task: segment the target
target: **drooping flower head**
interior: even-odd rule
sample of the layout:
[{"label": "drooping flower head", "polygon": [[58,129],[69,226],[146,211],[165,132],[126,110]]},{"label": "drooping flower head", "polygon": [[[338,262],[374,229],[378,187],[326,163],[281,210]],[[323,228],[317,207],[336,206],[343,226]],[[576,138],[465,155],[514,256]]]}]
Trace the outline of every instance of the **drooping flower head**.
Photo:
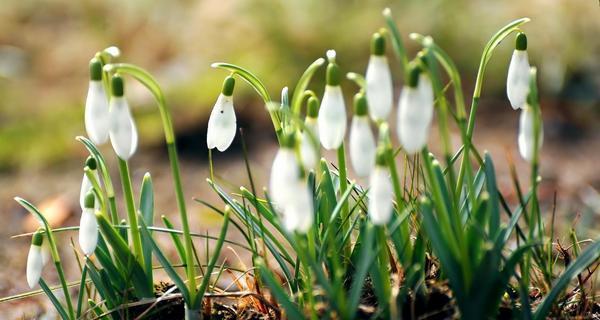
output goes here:
[{"label": "drooping flower head", "polygon": [[296,143],[295,135],[292,133],[286,133],[282,135],[281,145],[274,159],[271,170],[269,190],[271,199],[274,204],[276,209],[283,209],[286,203],[288,203],[295,195],[294,183],[300,178],[300,165],[298,161],[294,150]]},{"label": "drooping flower head", "polygon": [[114,74],[111,80],[112,95],[110,101],[110,139],[114,150],[118,157],[123,160],[127,160],[136,152],[138,141],[138,135],[136,126],[127,101],[124,96],[124,80],[119,74]]},{"label": "drooping flower head", "polygon": [[43,235],[42,231],[38,230],[33,236],[27,260],[26,273],[27,282],[30,288],[34,288],[40,279],[44,263],[43,262],[42,251]]},{"label": "drooping flower head", "polygon": [[233,100],[232,96],[235,84],[235,80],[232,76],[228,76],[224,81],[221,94],[219,96],[211,112],[208,124],[207,137],[207,147],[210,149],[216,148],[223,153],[231,144],[235,136],[236,130],[236,117],[233,105]]},{"label": "drooping flower head", "polygon": [[318,116],[318,128],[320,140],[323,147],[328,150],[339,148],[344,139],[346,128],[346,110],[342,92],[340,85],[341,79],[341,71],[335,61],[335,51],[329,50],[327,54],[329,61],[326,76],[326,85]]},{"label": "drooping flower head", "polygon": [[[313,168],[317,165],[318,159],[318,152],[317,148],[319,147],[318,138],[319,140],[317,119],[319,110],[319,102],[317,98],[313,96],[308,98],[307,105],[307,111],[304,124],[306,129],[302,133],[300,149],[301,159],[303,166],[307,169]],[[317,139],[317,146],[313,142],[312,138]]]},{"label": "drooping flower head", "polygon": [[95,58],[90,61],[90,78],[89,85],[85,107],[84,121],[87,134],[91,141],[98,145],[103,144],[108,140],[110,127],[109,104],[107,96],[102,81],[102,64],[99,59]]},{"label": "drooping flower head", "polygon": [[393,87],[391,74],[388,62],[385,53],[385,39],[383,35],[379,33],[375,33],[372,38],[371,43],[371,54],[366,72],[366,96],[368,104],[370,117],[375,121],[387,120],[392,109],[393,103]]},{"label": "drooping flower head", "polygon": [[399,102],[397,129],[399,140],[406,153],[413,154],[421,150],[427,143],[428,136],[433,113],[433,93],[430,80],[427,75],[421,75],[421,68],[412,62],[409,67],[409,71],[407,75],[406,84],[402,91]]},{"label": "drooping flower head", "polygon": [[86,195],[85,200],[85,206],[82,211],[82,215],[80,220],[79,237],[79,242],[81,249],[86,256],[90,256],[94,252],[97,245],[98,239],[98,224],[97,219],[95,213],[95,196],[93,191],[89,191]]},{"label": "drooping flower head", "polygon": [[365,177],[369,175],[375,163],[376,144],[375,139],[371,130],[367,113],[367,100],[363,93],[357,93],[354,97],[354,115],[351,124],[349,145],[350,149],[350,157],[353,168],[358,177]]},{"label": "drooping flower head", "polygon": [[[80,199],[79,197],[80,206],[82,210],[85,208],[85,198],[88,192],[92,190],[93,186],[87,175],[84,172],[83,176],[80,191]],[[96,159],[90,155],[86,160],[85,166],[90,169],[97,179],[98,178],[97,165]]]},{"label": "drooping flower head", "polygon": [[507,95],[513,109],[518,109],[524,107],[529,91],[530,67],[528,59],[527,48],[527,36],[523,33],[519,33],[516,37],[515,48],[509,65],[506,88],[507,92]]},{"label": "drooping flower head", "polygon": [[375,167],[371,173],[370,180],[370,185],[368,195],[368,214],[373,224],[378,225],[383,225],[389,222],[392,213],[393,205],[393,188],[386,160],[386,149],[380,146],[377,150]]}]

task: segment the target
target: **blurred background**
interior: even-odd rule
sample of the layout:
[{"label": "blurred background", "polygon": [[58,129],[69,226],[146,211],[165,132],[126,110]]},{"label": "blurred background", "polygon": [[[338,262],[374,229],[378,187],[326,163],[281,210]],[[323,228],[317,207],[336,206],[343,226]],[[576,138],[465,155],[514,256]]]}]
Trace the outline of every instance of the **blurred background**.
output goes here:
[{"label": "blurred background", "polygon": [[[526,16],[533,20],[522,28],[528,34],[530,62],[538,67],[546,140],[542,154],[542,194],[549,217],[555,192],[564,231],[573,226],[586,236],[598,236],[600,204],[600,171],[597,166],[600,156],[600,10],[597,0],[532,0],[528,1],[440,0],[364,1],[352,0],[213,0],[135,1],[3,0],[0,6],[0,216],[0,260],[5,262],[0,272],[0,297],[25,291],[24,265],[29,239],[9,239],[36,226],[11,198],[18,195],[40,205],[56,226],[78,224],[79,216],[77,202],[85,150],[73,137],[84,134],[83,109],[88,83],[88,61],[97,51],[114,44],[122,50],[122,61],[134,63],[149,70],[161,84],[173,113],[181,153],[184,179],[194,229],[200,231],[218,226],[219,218],[191,200],[194,196],[219,204],[206,185],[207,161],[205,138],[207,119],[226,72],[209,68],[212,62],[225,61],[244,66],[259,76],[275,99],[284,85],[292,88],[305,68],[329,48],[336,49],[342,70],[364,73],[368,60],[370,35],[384,25],[381,10],[390,6],[411,56],[420,49],[407,37],[411,31],[433,36],[455,61],[462,74],[466,99],[470,99],[481,52],[490,35],[509,21]],[[506,72],[513,48],[512,37],[498,48],[487,69],[475,136],[476,143],[495,157],[502,190],[510,197],[513,191],[507,164],[514,161],[518,172],[527,178],[528,166],[519,158],[516,146],[518,112],[512,111],[505,95]],[[158,213],[173,214],[176,210],[158,112],[149,93],[129,80],[127,94],[141,134],[140,148],[132,161],[134,184],[139,184],[145,171],[151,172],[156,183]],[[263,186],[275,151],[275,138],[260,99],[240,80],[234,93],[239,126],[244,128],[255,177]],[[238,135],[231,150],[215,156],[216,169],[226,187],[247,183]],[[42,310],[45,299],[0,305],[0,315],[7,317],[31,316]],[[389,49],[397,95],[403,82],[400,70]],[[322,93],[323,70],[316,77],[311,88]],[[110,163],[115,161],[110,145],[101,147]],[[349,98],[355,89],[352,83],[342,84]],[[432,134],[431,148],[435,150],[437,135]],[[28,306],[27,310],[8,306]]]}]

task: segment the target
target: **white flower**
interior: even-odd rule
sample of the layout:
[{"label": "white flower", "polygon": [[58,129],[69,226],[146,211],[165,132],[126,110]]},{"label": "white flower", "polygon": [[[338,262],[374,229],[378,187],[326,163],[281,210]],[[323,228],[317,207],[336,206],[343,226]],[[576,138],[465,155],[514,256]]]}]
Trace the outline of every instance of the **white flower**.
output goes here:
[{"label": "white flower", "polygon": [[80,222],[79,235],[79,243],[81,248],[83,252],[86,256],[90,256],[94,251],[97,245],[98,239],[98,225],[94,210],[95,204],[95,196],[93,192],[88,192],[85,198],[85,207],[82,211],[82,214]]},{"label": "white flower", "polygon": [[393,192],[391,180],[389,174],[389,170],[385,166],[378,164],[371,173],[370,182],[368,208],[368,213],[371,220],[375,225],[382,225],[388,223],[391,217],[393,205]]},{"label": "white flower", "polygon": [[113,76],[112,83],[113,94],[110,101],[110,120],[111,124],[110,129],[110,137],[111,143],[116,154],[123,160],[127,160],[136,152],[138,141],[138,135],[136,126],[127,101],[123,95],[123,79],[119,76]]},{"label": "white flower", "polygon": [[[286,142],[284,142],[281,147],[278,151],[274,159],[271,171],[269,190],[271,199],[274,204],[276,209],[280,210],[284,208],[285,204],[287,203],[296,196],[296,189],[293,183],[298,180],[300,175],[300,167],[292,146],[291,146]],[[284,141],[288,140],[286,137]]]},{"label": "white flower", "polygon": [[516,44],[516,48],[513,53],[508,70],[507,83],[506,88],[508,97],[512,107],[515,110],[524,106],[529,92],[530,67],[528,59],[527,48],[527,39],[524,33],[517,34]]},{"label": "white flower", "polygon": [[93,59],[90,63],[90,79],[85,108],[85,114],[84,119],[86,131],[89,138],[97,145],[103,144],[108,140],[110,127],[109,106],[108,100],[102,81],[102,66],[99,60]]},{"label": "white flower", "polygon": [[[535,110],[529,105],[525,104],[521,112],[519,124],[519,128],[518,141],[519,151],[523,159],[529,162],[533,160],[534,156],[535,146],[535,128],[534,123],[536,115],[535,114]],[[539,151],[543,143],[543,128],[542,123],[540,118],[539,138],[538,149]]]},{"label": "white flower", "polygon": [[312,140],[310,134],[316,139],[318,144],[318,130],[317,119],[312,117],[307,116],[305,120],[305,129],[302,134],[301,139],[300,152],[301,150],[301,160],[304,167],[308,169],[315,168],[317,164],[318,160],[318,153]]},{"label": "white flower", "polygon": [[421,150],[427,143],[431,121],[433,116],[433,93],[430,80],[427,75],[421,74],[417,76],[412,74],[413,80],[418,78],[418,84],[414,83],[407,85],[403,88],[399,102],[398,121],[397,127],[399,140],[404,149],[407,154],[413,154]]},{"label": "white flower", "polygon": [[26,276],[28,284],[30,288],[34,288],[37,283],[39,282],[44,264],[42,254],[42,248],[43,236],[40,232],[36,232],[33,236],[32,241],[28,255],[27,261],[26,272]]},{"label": "white flower", "polygon": [[349,149],[350,147],[350,159],[355,173],[360,177],[365,177],[369,175],[375,163],[376,145],[375,139],[371,130],[369,123],[369,119],[366,114],[367,112],[367,102],[363,94],[359,93],[355,96],[354,102],[355,114],[352,120],[350,132]]},{"label": "white flower", "polygon": [[41,248],[42,262],[44,266],[50,261],[51,257],[50,246],[48,241],[43,241]]},{"label": "white flower", "polygon": [[393,89],[391,73],[387,59],[385,56],[385,38],[377,32],[372,38],[371,54],[366,72],[366,93],[369,109],[369,114],[374,121],[386,120],[391,112],[393,101]]},{"label": "white flower", "polygon": [[219,96],[213,108],[209,119],[207,133],[207,147],[210,149],[216,148],[223,153],[231,144],[235,136],[236,130],[236,117],[233,105],[233,99],[232,97],[235,81],[233,77],[229,76],[224,81],[222,92]]},{"label": "white flower", "polygon": [[289,182],[294,190],[294,196],[290,198],[288,202],[284,204],[283,215],[283,220],[286,230],[293,232],[306,233],[312,225],[314,220],[313,203],[312,194],[305,181],[298,177],[295,182]]},{"label": "white flower", "polygon": [[327,52],[330,60],[327,70],[327,84],[325,89],[318,116],[318,128],[320,140],[323,147],[328,150],[339,148],[344,139],[346,128],[346,110],[343,96],[340,84],[341,79],[339,67],[333,61],[335,58],[335,53],[331,50]]},{"label": "white flower", "polygon": [[[93,186],[87,175],[84,172],[83,176],[80,191],[80,196],[79,200],[82,211],[85,207],[85,198],[88,193],[92,190]],[[97,165],[96,160],[91,156],[86,159],[86,166],[91,170],[97,181],[99,178],[97,170],[96,171]],[[96,202],[96,208],[98,208],[100,203]]]}]

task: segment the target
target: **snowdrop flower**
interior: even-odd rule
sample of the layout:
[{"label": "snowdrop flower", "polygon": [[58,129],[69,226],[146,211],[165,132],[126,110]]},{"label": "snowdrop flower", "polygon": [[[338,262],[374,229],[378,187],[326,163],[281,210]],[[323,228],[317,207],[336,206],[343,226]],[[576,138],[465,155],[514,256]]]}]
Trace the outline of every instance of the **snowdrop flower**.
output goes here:
[{"label": "snowdrop flower", "polygon": [[309,97],[307,104],[307,113],[304,125],[305,125],[305,129],[302,134],[301,139],[300,152],[301,150],[301,160],[304,167],[308,169],[315,168],[318,162],[318,151],[313,143],[311,136],[318,140],[318,128],[317,119],[319,107],[319,100],[315,97]]},{"label": "snowdrop flower", "polygon": [[385,38],[379,33],[374,33],[371,43],[371,54],[366,72],[366,93],[370,116],[375,121],[386,120],[391,112],[393,101],[393,89],[391,73],[385,53]]},{"label": "snowdrop flower", "polygon": [[418,66],[412,65],[408,75],[407,84],[403,88],[399,102],[398,120],[397,129],[400,142],[407,154],[413,154],[421,150],[427,143],[430,125],[433,115],[433,92],[430,79],[426,74],[422,74]]},{"label": "snowdrop flower", "polygon": [[85,107],[84,121],[87,134],[91,141],[98,145],[103,144],[108,140],[110,124],[109,111],[109,104],[105,90],[102,81],[102,63],[97,59],[95,58],[90,61],[90,78],[89,85]]},{"label": "snowdrop flower", "polygon": [[[85,198],[88,192],[92,190],[93,187],[91,182],[85,173],[83,175],[80,192],[80,198],[79,200],[82,211],[85,207]],[[91,170],[97,179],[98,179],[97,167],[97,163],[95,159],[91,155],[86,159],[85,166]],[[98,203],[96,203],[96,208],[98,208]]]},{"label": "snowdrop flower", "polygon": [[353,168],[358,177],[365,177],[369,175],[375,163],[376,143],[369,124],[369,119],[367,113],[367,100],[362,93],[357,93],[354,98],[354,118],[353,116],[350,132],[350,157]]},{"label": "snowdrop flower", "polygon": [[124,82],[121,76],[115,74],[112,78],[112,95],[110,101],[110,134],[109,134],[112,146],[117,156],[123,160],[127,160],[136,152],[138,140],[138,135],[135,123],[131,114],[130,108],[127,101],[124,96]]},{"label": "snowdrop flower", "polygon": [[98,237],[98,225],[94,207],[95,207],[95,194],[91,191],[86,194],[85,200],[85,207],[82,211],[82,214],[80,222],[79,235],[79,243],[81,248],[83,252],[86,256],[90,256],[94,251],[97,245]]},{"label": "snowdrop flower", "polygon": [[283,215],[283,220],[285,228],[290,232],[306,233],[312,225],[314,220],[313,203],[312,194],[304,179],[298,177],[295,182],[290,182],[294,191],[294,196],[290,198],[288,202],[284,204]]},{"label": "snowdrop flower", "polygon": [[529,86],[530,68],[527,51],[527,36],[523,33],[519,33],[516,38],[516,45],[509,65],[506,88],[508,97],[513,109],[521,108],[525,105],[527,96],[529,92]]},{"label": "snowdrop flower", "polygon": [[295,138],[293,134],[284,134],[282,138],[281,146],[274,159],[271,171],[270,182],[269,188],[271,199],[276,209],[280,210],[296,196],[296,189],[294,183],[300,178],[300,166],[295,154],[294,148],[295,144]]},{"label": "snowdrop flower", "polygon": [[43,235],[41,231],[37,231],[32,238],[32,243],[28,254],[26,270],[26,276],[28,284],[30,288],[34,288],[39,281],[40,280],[43,267],[42,246],[43,240]]},{"label": "snowdrop flower", "polygon": [[225,80],[223,86],[222,91],[217,100],[211,112],[208,124],[207,137],[207,147],[210,149],[216,148],[223,153],[231,144],[235,136],[236,130],[236,117],[234,109],[232,96],[235,84],[235,80],[232,76],[228,76]]},{"label": "snowdrop flower", "polygon": [[368,213],[371,220],[375,225],[383,225],[390,221],[393,205],[393,190],[388,168],[386,164],[385,149],[379,148],[376,158],[376,164],[370,176],[370,182],[368,208]]},{"label": "snowdrop flower", "polygon": [[[532,162],[534,158],[535,148],[535,124],[536,113],[533,107],[526,103],[521,110],[519,125],[518,144],[520,154],[523,159],[529,162]],[[543,143],[543,129],[541,120],[540,118],[539,137],[538,150],[540,150]]]},{"label": "snowdrop flower", "polygon": [[339,67],[335,62],[335,51],[330,50],[326,53],[329,59],[326,76],[326,85],[318,116],[318,128],[320,140],[323,147],[328,150],[339,148],[343,141],[346,130],[346,111],[342,91],[340,86],[341,78]]}]

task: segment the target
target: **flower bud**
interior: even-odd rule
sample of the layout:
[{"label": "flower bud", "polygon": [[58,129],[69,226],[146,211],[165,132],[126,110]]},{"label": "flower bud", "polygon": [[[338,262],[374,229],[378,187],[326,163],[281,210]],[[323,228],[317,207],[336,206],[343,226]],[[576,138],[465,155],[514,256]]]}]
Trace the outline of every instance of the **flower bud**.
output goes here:
[{"label": "flower bud", "polygon": [[276,209],[280,210],[283,209],[285,204],[295,197],[296,188],[294,186],[294,182],[298,180],[300,176],[300,167],[294,150],[295,142],[294,134],[283,134],[281,146],[274,159],[271,170],[269,190],[272,202],[274,203]]},{"label": "flower bud", "polygon": [[366,94],[371,118],[375,121],[379,121],[387,119],[391,111],[393,103],[393,87],[391,74],[388,62],[385,53],[385,39],[380,33],[374,33],[372,41],[371,54],[366,72]]},{"label": "flower bud", "polygon": [[32,241],[28,255],[26,271],[26,276],[28,284],[30,288],[34,288],[39,281],[40,280],[43,267],[42,247],[43,239],[43,235],[41,231],[37,231],[32,237]]},{"label": "flower bud", "polygon": [[216,148],[223,153],[231,144],[235,136],[236,130],[236,117],[234,109],[232,96],[235,84],[235,80],[232,76],[228,76],[224,81],[222,91],[215,104],[210,115],[207,132],[207,147],[210,149]]},{"label": "flower bud", "polygon": [[86,131],[91,141],[98,145],[105,143],[108,139],[109,135],[110,122],[109,111],[109,104],[105,90],[102,81],[102,63],[97,59],[95,58],[90,61],[90,78],[88,91],[86,100],[84,120]]},{"label": "flower bud", "polygon": [[94,251],[97,245],[98,239],[98,224],[97,219],[95,215],[94,209],[95,205],[95,196],[92,190],[86,194],[85,200],[85,206],[83,210],[80,222],[79,237],[79,243],[81,248],[83,252],[86,256],[90,256]]},{"label": "flower bud", "polygon": [[376,165],[370,176],[370,182],[368,206],[368,214],[373,224],[378,225],[383,225],[389,222],[392,213],[393,205],[393,189],[389,173],[389,169],[386,165],[385,156],[385,149],[381,147],[377,149],[376,161]]},{"label": "flower bud", "polygon": [[360,177],[365,177],[369,175],[375,163],[376,142],[369,124],[369,119],[367,116],[367,101],[365,97],[361,92],[355,95],[354,102],[355,114],[352,120],[349,145],[350,151],[350,159],[355,173]]},{"label": "flower bud", "polygon": [[112,95],[110,101],[110,134],[109,134],[112,146],[117,156],[123,160],[127,160],[136,152],[138,141],[138,135],[136,126],[127,101],[124,96],[124,83],[122,77],[118,75],[114,75],[112,79]]},{"label": "flower bud", "polygon": [[530,65],[529,64],[527,50],[527,36],[523,33],[519,33],[516,38],[516,45],[509,65],[506,89],[509,100],[513,109],[521,108],[525,105],[529,90]]},{"label": "flower bud", "polygon": [[333,60],[335,55],[328,52],[330,60],[327,70],[327,84],[325,88],[324,94],[319,111],[318,120],[319,137],[323,147],[328,150],[339,148],[343,141],[346,130],[346,112],[344,100],[341,88],[339,85],[341,77],[339,68]]}]

